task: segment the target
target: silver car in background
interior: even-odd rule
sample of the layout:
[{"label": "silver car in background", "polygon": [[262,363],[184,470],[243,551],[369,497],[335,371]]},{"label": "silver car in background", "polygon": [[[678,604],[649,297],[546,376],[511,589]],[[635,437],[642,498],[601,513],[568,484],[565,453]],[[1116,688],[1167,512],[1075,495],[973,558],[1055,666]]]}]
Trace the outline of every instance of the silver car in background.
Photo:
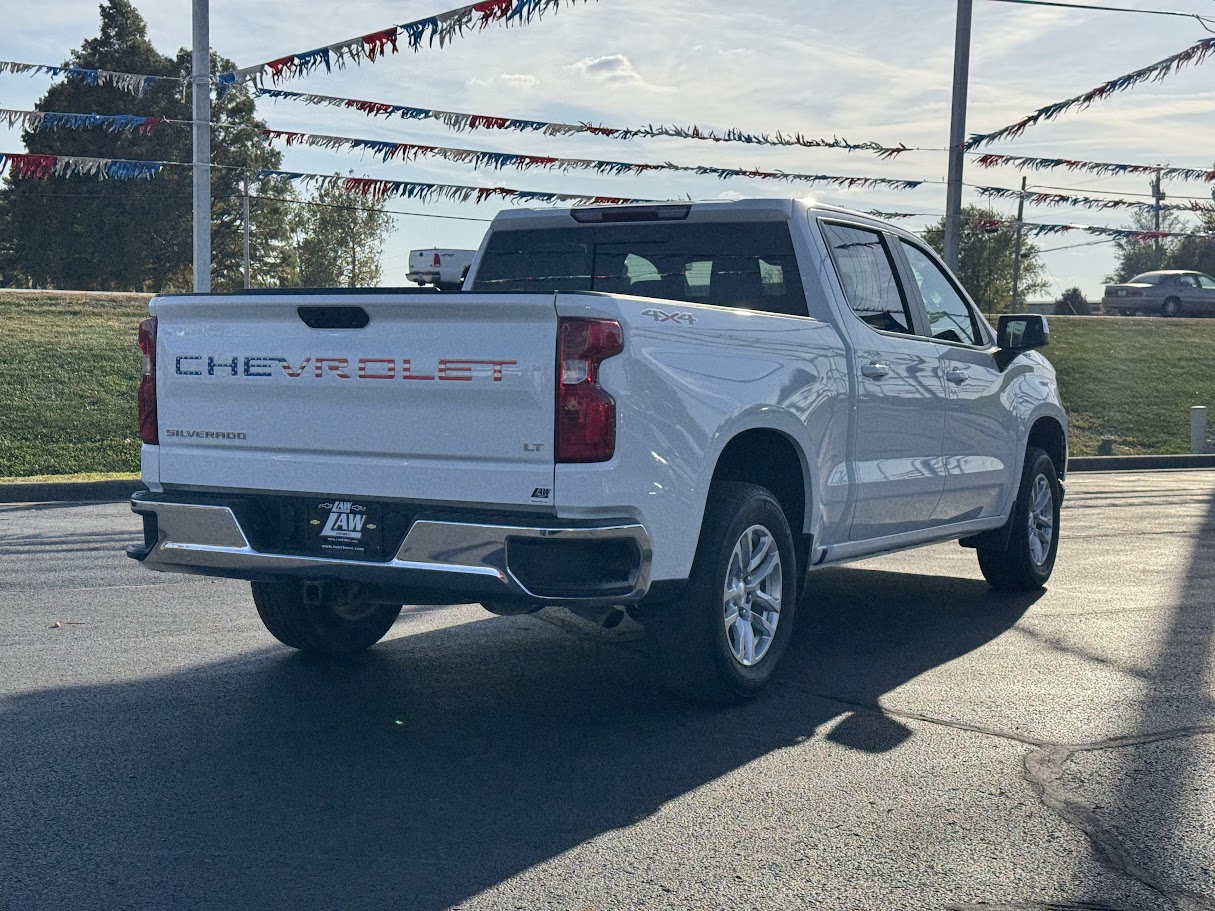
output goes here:
[{"label": "silver car in background", "polygon": [[1163,270],[1141,274],[1124,283],[1106,286],[1101,308],[1107,313],[1130,315],[1138,314],[1172,316],[1215,315],[1215,279],[1203,273],[1184,270]]}]

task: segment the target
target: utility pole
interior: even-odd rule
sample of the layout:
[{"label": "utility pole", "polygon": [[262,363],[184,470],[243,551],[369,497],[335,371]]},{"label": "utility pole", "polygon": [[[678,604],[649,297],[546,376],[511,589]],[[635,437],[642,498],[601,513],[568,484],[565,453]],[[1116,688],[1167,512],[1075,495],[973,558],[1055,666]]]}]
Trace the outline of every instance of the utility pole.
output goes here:
[{"label": "utility pole", "polygon": [[962,184],[964,164],[964,146],[966,139],[966,123],[973,0],[958,0],[954,69],[952,112],[949,149],[948,181],[944,235],[944,259],[949,268],[956,271],[959,265]]},{"label": "utility pole", "polygon": [[[1152,193],[1154,200],[1153,210],[1154,218],[1154,231],[1158,233],[1161,231],[1161,205],[1166,197],[1161,188],[1161,177],[1158,170],[1151,186]],[[1156,268],[1160,268],[1162,264],[1161,240],[1157,236],[1154,241]]]},{"label": "utility pole", "polygon": [[357,257],[357,251],[355,238],[352,233],[350,240],[351,254],[351,268],[348,287],[353,288],[356,286]]},{"label": "utility pole", "polygon": [[193,43],[192,55],[193,139],[193,288],[196,293],[208,293],[211,289],[211,185],[210,162],[210,70],[209,43],[209,0],[192,0],[192,21]]},{"label": "utility pole", "polygon": [[1016,312],[1019,305],[1019,287],[1021,270],[1022,250],[1022,228],[1024,209],[1025,194],[1027,190],[1027,177],[1022,177],[1021,194],[1018,199],[1018,204],[1015,234],[1015,242],[1012,285],[1012,312]]},{"label": "utility pole", "polygon": [[251,286],[251,219],[250,208],[249,179],[246,174],[242,179],[243,259],[243,287],[248,290]]}]

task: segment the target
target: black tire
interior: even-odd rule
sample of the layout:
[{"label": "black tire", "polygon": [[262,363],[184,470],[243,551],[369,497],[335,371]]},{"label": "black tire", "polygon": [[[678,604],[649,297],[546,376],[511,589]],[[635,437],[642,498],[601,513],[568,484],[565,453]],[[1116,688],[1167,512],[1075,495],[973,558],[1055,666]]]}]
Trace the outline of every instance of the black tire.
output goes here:
[{"label": "black tire", "polygon": [[1161,307],[1161,315],[1165,317],[1176,317],[1181,315],[1181,308],[1180,299],[1173,297],[1169,297],[1163,303]]},{"label": "black tire", "polygon": [[[798,570],[792,533],[780,504],[766,488],[750,483],[720,482],[711,491],[685,598],[655,608],[648,618],[647,631],[668,682],[679,693],[696,701],[731,704],[753,697],[767,684],[787,647],[796,612]],[[741,570],[742,562],[735,562],[735,550],[742,547],[744,534],[748,534],[747,548],[768,546],[758,557],[755,580],[756,592],[740,577],[739,582],[735,625],[727,627],[727,581],[733,569]],[[772,634],[762,624],[773,621],[772,605],[759,592],[780,594]],[[746,665],[748,630],[752,663]],[[773,544],[778,560],[770,566]],[[736,648],[743,652],[743,658],[736,657]]]},{"label": "black tire", "polygon": [[[1002,591],[1023,592],[1042,588],[1050,577],[1056,559],[1059,537],[1061,491],[1055,466],[1048,454],[1040,449],[1032,448],[1028,450],[1017,496],[1006,531],[1005,541],[981,543],[977,549],[978,560],[984,577],[992,587]],[[1049,543],[1042,542],[1045,520],[1049,520]],[[1042,506],[1043,491],[1049,494],[1049,504]]]},{"label": "black tire", "polygon": [[389,630],[400,613],[402,606],[356,602],[346,605],[307,602],[304,597],[304,583],[290,580],[268,582],[252,582],[251,587],[256,608],[267,630],[283,644],[307,652],[325,654],[347,654],[364,650],[378,642]]}]

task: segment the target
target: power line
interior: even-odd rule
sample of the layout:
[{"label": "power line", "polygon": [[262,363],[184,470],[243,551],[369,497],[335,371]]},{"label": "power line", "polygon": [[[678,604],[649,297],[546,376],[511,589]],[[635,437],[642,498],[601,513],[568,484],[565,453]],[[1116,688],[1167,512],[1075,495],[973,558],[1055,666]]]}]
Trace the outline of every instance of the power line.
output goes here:
[{"label": "power line", "polygon": [[1090,10],[1147,14],[1160,15],[1195,19],[1205,28],[1210,31],[1208,24],[1212,20],[1200,14],[1180,11],[1141,9],[1091,4],[1058,2],[1058,0],[989,0],[989,2],[1001,2],[1028,5]]},{"label": "power line", "polygon": [[[490,223],[494,219],[462,216],[440,215],[430,213],[385,209],[380,209],[383,213],[396,215],[451,220]],[[288,198],[251,194],[249,198],[272,200],[292,204],[348,210],[366,210],[356,206],[348,206],[339,204],[318,202],[309,200],[293,200]]]},{"label": "power line", "polygon": [[1097,240],[1038,250],[1038,254],[1043,254],[1078,248],[1111,243],[1115,242],[1116,238],[1106,238]]}]

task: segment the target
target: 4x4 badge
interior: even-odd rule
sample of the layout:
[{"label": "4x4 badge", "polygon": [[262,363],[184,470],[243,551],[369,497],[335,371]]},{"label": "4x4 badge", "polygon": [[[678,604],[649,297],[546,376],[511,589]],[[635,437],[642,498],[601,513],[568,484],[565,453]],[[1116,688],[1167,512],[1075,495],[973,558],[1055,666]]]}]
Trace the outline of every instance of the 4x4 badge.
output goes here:
[{"label": "4x4 badge", "polygon": [[658,309],[648,309],[641,312],[641,315],[651,317],[657,322],[662,323],[667,322],[684,323],[690,326],[695,324],[697,321],[691,313],[683,312],[675,312],[671,313]]}]

